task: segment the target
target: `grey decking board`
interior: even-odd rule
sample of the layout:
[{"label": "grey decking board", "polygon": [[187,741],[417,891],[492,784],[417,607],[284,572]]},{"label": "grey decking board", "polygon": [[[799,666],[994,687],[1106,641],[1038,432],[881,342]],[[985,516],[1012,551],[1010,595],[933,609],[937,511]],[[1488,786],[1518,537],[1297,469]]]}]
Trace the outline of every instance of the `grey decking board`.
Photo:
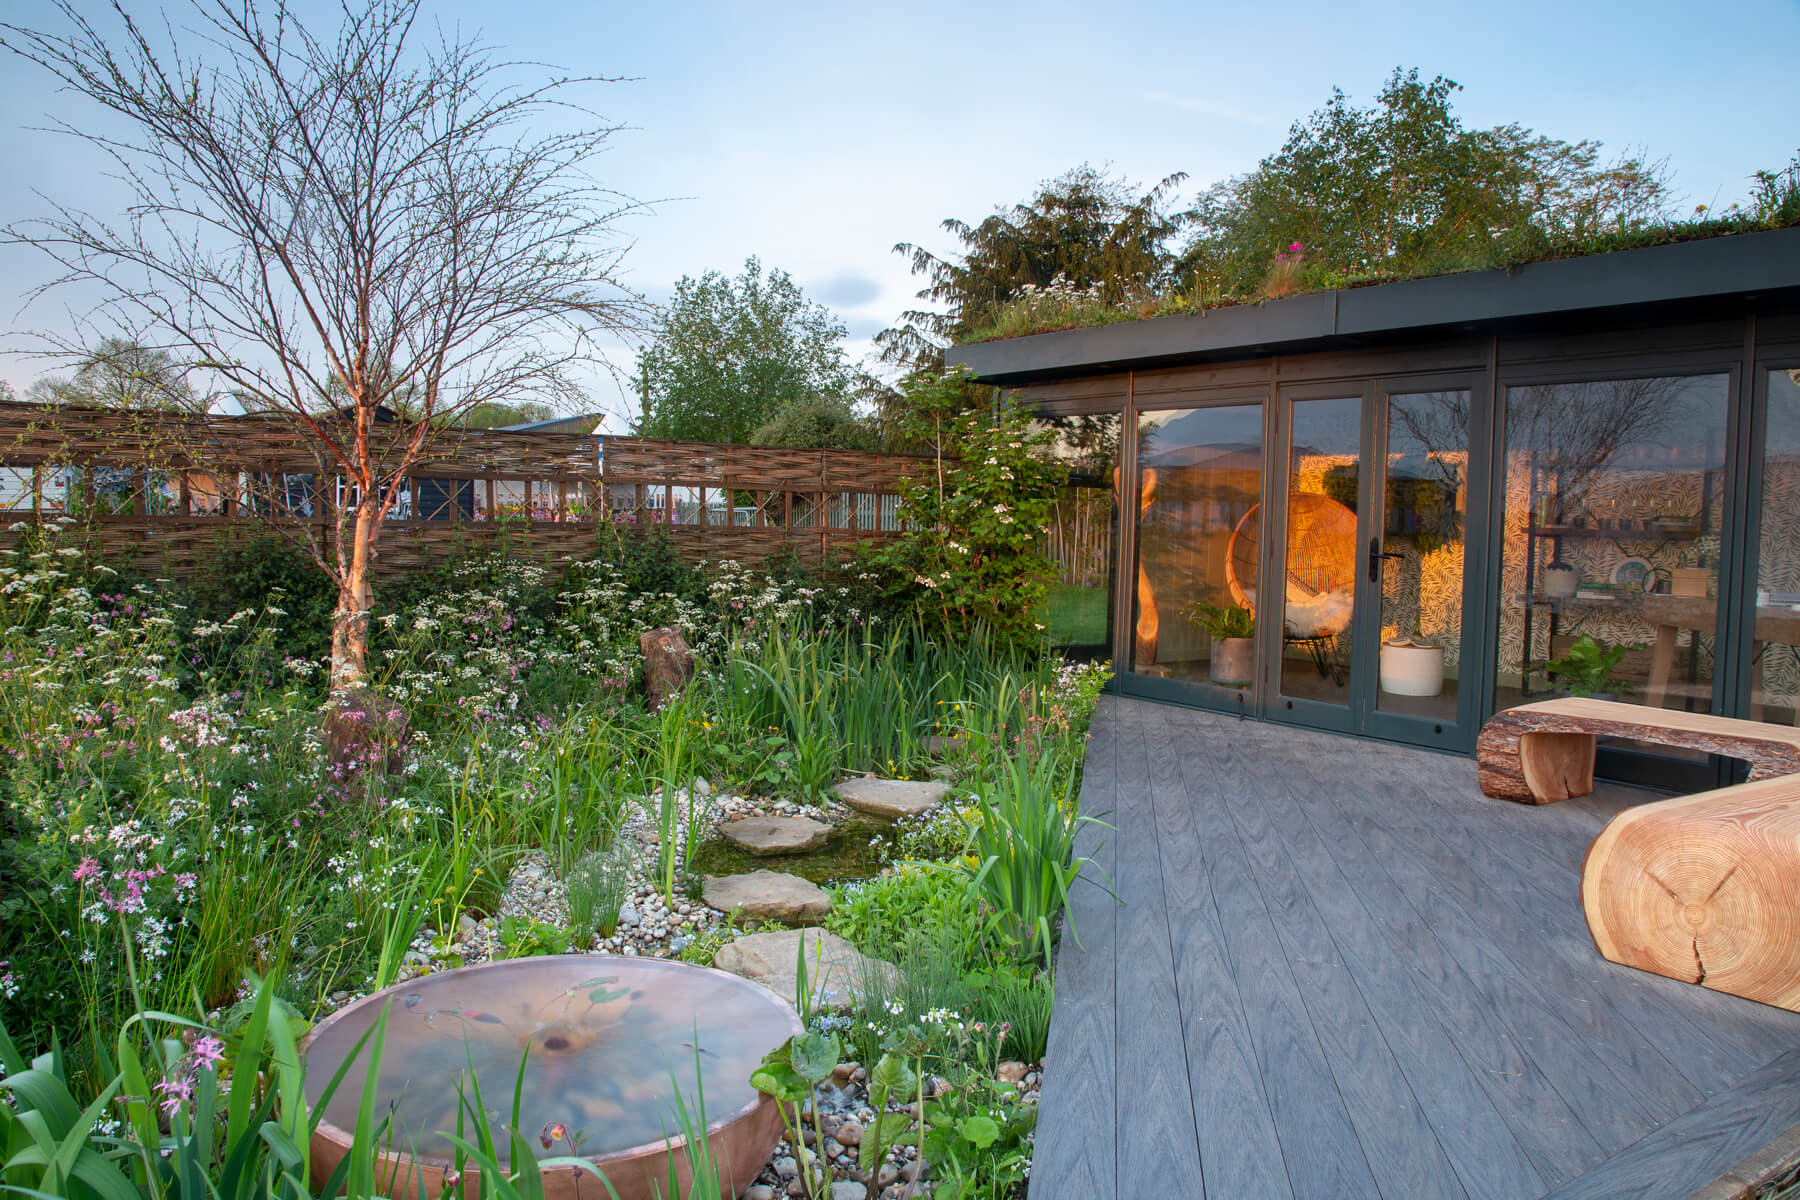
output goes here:
[{"label": "grey decking board", "polygon": [[1285,1197],[1293,1194],[1256,1060],[1197,838],[1181,763],[1161,756],[1151,766],[1149,781],[1156,801],[1156,833],[1169,912],[1176,981],[1205,1193],[1210,1197]]},{"label": "grey decking board", "polygon": [[[1522,1200],[1597,1166],[1600,1146],[1536,1062],[1556,1048],[1581,1064],[1555,1068],[1568,1088],[1583,1078],[1599,1086],[1586,1114],[1614,1143],[1637,1120],[1648,1135],[1686,1095],[1674,1075],[1723,1104],[1750,1070],[1800,1042],[1800,1016],[1591,960],[1576,892],[1582,851],[1607,818],[1644,794],[1621,791],[1535,810],[1481,799],[1468,760],[1107,696],[1096,719],[1082,809],[1118,811],[1101,858],[1136,908],[1120,910],[1094,888],[1078,887],[1071,912],[1093,957],[1063,944],[1031,1200],[1147,1195],[1268,1196],[1316,1186],[1309,1146],[1275,1134],[1297,1105],[1345,1114],[1367,1094],[1397,1089],[1388,1066],[1396,1063],[1424,1118],[1412,1136],[1434,1140],[1471,1197]],[[1365,1168],[1386,1182],[1409,1151],[1346,1116]],[[1198,1178],[1178,1119],[1129,1130],[1185,1076],[1186,1093],[1172,1107],[1193,1122]],[[1532,1005],[1559,1030],[1527,1053],[1513,1030]],[[1638,1095],[1648,1115],[1606,1100],[1609,1075]],[[1344,1082],[1365,1054],[1375,1066],[1372,1081]],[[1706,1148],[1697,1141],[1690,1152],[1660,1150],[1694,1169]],[[1307,1037],[1271,1040],[1278,1016]],[[1350,1140],[1328,1131],[1325,1141],[1347,1157]],[[1444,1189],[1422,1180],[1412,1193],[1426,1198]],[[1144,930],[1127,930],[1133,911],[1148,918]],[[1310,1037],[1315,1058],[1294,1054]]]},{"label": "grey decking board", "polygon": [[[1200,1165],[1184,1043],[1176,994],[1170,927],[1155,829],[1154,798],[1141,775],[1118,796],[1117,824],[1121,833],[1115,882],[1119,897],[1117,951],[1133,970],[1129,985],[1117,989],[1117,1058],[1120,1087],[1132,1089],[1132,1115],[1118,1126],[1118,1186],[1120,1196],[1159,1195],[1173,1179],[1201,1180]],[[1147,763],[1156,750],[1136,714],[1118,748]]]},{"label": "grey decking board", "polygon": [[1383,1195],[1397,1200],[1422,1194],[1452,1198],[1466,1194],[1358,986],[1271,825],[1266,808],[1282,798],[1279,787],[1262,787],[1232,803],[1233,784],[1244,780],[1240,772],[1218,774],[1224,794],[1215,800],[1233,821],[1266,909],[1276,918],[1276,932],[1372,1175]]},{"label": "grey decking board", "polygon": [[[1552,887],[1560,878],[1546,860],[1493,826],[1527,827],[1542,810],[1520,808],[1515,814],[1484,808],[1467,814],[1466,821],[1433,821],[1429,838],[1472,868],[1482,887],[1463,904],[1472,915],[1496,907],[1516,912],[1534,928],[1538,941],[1524,950],[1520,970],[1542,973],[1569,1020],[1598,1038],[1601,1054],[1626,1060],[1618,1066],[1656,1118],[1667,1119],[1690,1109],[1704,1097],[1694,1079],[1726,1079],[1753,1067],[1758,1057],[1734,1047],[1730,1029],[1746,1020],[1742,1005],[1722,1005],[1688,993],[1682,985],[1607,963],[1595,951],[1579,909],[1577,874],[1563,891]],[[1689,1015],[1695,1007],[1721,1007],[1723,1020],[1697,1021]],[[1766,1048],[1767,1037],[1750,1017],[1755,1042]],[[1443,852],[1413,839],[1422,854]]]},{"label": "grey decking board", "polygon": [[1635,1200],[1640,1197],[1687,1197],[1800,1122],[1800,1052],[1789,1051],[1758,1070],[1735,1087],[1660,1128],[1588,1174],[1553,1193],[1547,1200]]},{"label": "grey decking board", "polygon": [[1268,810],[1285,840],[1289,855],[1342,952],[1441,1145],[1469,1195],[1484,1200],[1528,1200],[1544,1191],[1543,1180],[1417,989],[1410,974],[1379,931],[1331,851],[1301,811],[1288,788],[1267,798]]},{"label": "grey decking board", "polygon": [[[1072,891],[1070,920],[1078,937],[1065,932],[1057,956],[1057,997],[1046,1055],[1046,1076],[1056,1081],[1040,1110],[1030,1200],[1058,1200],[1117,1195],[1115,1112],[1118,1106],[1115,1048],[1115,975],[1114,900],[1095,886],[1078,881]],[[1103,696],[1090,737],[1081,797],[1084,812],[1112,809],[1117,776],[1117,700]],[[1095,859],[1098,879],[1113,874],[1117,835],[1090,825],[1078,834],[1077,853]]]},{"label": "grey decking board", "polygon": [[1193,805],[1194,825],[1231,961],[1267,1099],[1295,1196],[1328,1198],[1379,1194],[1375,1182],[1269,915],[1265,909],[1223,796],[1206,803],[1203,793]]},{"label": "grey decking board", "polygon": [[[1457,810],[1457,822],[1438,822],[1428,831],[1432,841],[1446,843],[1522,911],[1547,938],[1556,955],[1579,973],[1578,978],[1628,979],[1610,988],[1605,996],[1614,1006],[1633,1005],[1645,995],[1656,997],[1649,1007],[1663,1011],[1662,1019],[1645,1014],[1664,1035],[1656,1041],[1687,1061],[1702,1053],[1720,1060],[1735,1055],[1736,1065],[1725,1064],[1729,1079],[1767,1059],[1772,1035],[1778,1038],[1794,1028],[1792,1015],[1715,992],[1695,991],[1685,984],[1608,964],[1595,952],[1579,907],[1579,864],[1591,839],[1585,825],[1578,825],[1559,856],[1519,849],[1518,833],[1555,822],[1563,805],[1523,806],[1490,800],[1469,810]],[[1508,883],[1531,873],[1543,883],[1536,892],[1508,887]],[[1559,892],[1552,887],[1558,863],[1568,863],[1568,890]],[[1617,793],[1605,802],[1604,818],[1626,806]],[[1684,1064],[1689,1077],[1719,1077],[1690,1061]],[[1502,856],[1492,849],[1503,837],[1512,853]],[[1472,763],[1459,772],[1472,781]],[[1670,1108],[1670,1114],[1687,1110],[1691,1103]],[[1684,1029],[1685,1037],[1667,1036]]]},{"label": "grey decking board", "polygon": [[[1567,995],[1537,985],[1551,960],[1535,924],[1509,918],[1513,911],[1501,905],[1469,905],[1484,916],[1479,922],[1458,901],[1464,897],[1484,898],[1489,894],[1467,864],[1426,835],[1407,837],[1396,827],[1405,823],[1386,808],[1393,800],[1359,797],[1352,817],[1365,839],[1464,971],[1471,984],[1491,1005],[1605,1153],[1610,1154],[1633,1142],[1652,1118],[1635,1087],[1611,1070],[1612,1051],[1604,1039],[1573,1027],[1563,1016]],[[1674,1071],[1659,1059],[1663,1071]]]},{"label": "grey decking board", "polygon": [[[1398,960],[1407,964],[1420,992],[1546,1183],[1552,1185],[1577,1176],[1606,1156],[1571,1106],[1515,1037],[1501,1013],[1469,977],[1389,868],[1401,871],[1406,864],[1387,863],[1365,836],[1375,829],[1350,803],[1339,805],[1327,780],[1316,777],[1302,805],[1323,839],[1339,848],[1339,862]],[[1341,758],[1333,761],[1340,777],[1355,777]],[[1296,762],[1295,770],[1310,770],[1308,763]]]}]

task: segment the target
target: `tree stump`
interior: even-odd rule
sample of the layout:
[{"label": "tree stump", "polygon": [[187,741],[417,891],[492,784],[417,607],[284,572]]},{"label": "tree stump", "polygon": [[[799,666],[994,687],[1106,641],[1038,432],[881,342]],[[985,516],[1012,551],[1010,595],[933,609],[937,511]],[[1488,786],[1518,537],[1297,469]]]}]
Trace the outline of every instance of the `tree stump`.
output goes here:
[{"label": "tree stump", "polygon": [[1800,1012],[1800,834],[1800,775],[1789,775],[1630,808],[1613,818],[1589,849],[1582,875],[1581,900],[1596,947],[1610,961]]},{"label": "tree stump", "polygon": [[640,634],[640,652],[644,661],[644,674],[650,709],[657,712],[671,699],[678,694],[695,673],[695,662],[681,631],[672,627],[664,627]]},{"label": "tree stump", "polygon": [[323,747],[329,768],[336,779],[348,785],[369,772],[379,777],[401,769],[404,745],[409,728],[409,717],[400,705],[379,695],[367,686],[359,685],[334,693],[326,703],[323,722]]}]

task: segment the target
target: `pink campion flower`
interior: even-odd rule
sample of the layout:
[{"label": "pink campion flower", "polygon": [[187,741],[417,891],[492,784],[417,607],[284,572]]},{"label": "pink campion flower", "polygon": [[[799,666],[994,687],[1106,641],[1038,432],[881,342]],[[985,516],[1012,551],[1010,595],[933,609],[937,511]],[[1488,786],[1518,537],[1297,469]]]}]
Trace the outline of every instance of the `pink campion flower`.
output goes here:
[{"label": "pink campion flower", "polygon": [[199,1066],[216,1066],[223,1058],[225,1047],[221,1040],[209,1034],[198,1039],[192,1047],[192,1054],[195,1064]]},{"label": "pink campion flower", "polygon": [[178,1075],[159,1082],[156,1086],[156,1091],[162,1095],[160,1106],[166,1116],[172,1116],[183,1104],[192,1100],[193,1081],[190,1076]]},{"label": "pink campion flower", "polygon": [[95,859],[91,857],[84,857],[72,874],[74,882],[83,883],[98,878],[100,871],[99,865]]},{"label": "pink campion flower", "polygon": [[1304,247],[1302,243],[1298,242],[1294,242],[1289,245],[1288,249],[1289,253],[1300,253],[1304,251]]}]

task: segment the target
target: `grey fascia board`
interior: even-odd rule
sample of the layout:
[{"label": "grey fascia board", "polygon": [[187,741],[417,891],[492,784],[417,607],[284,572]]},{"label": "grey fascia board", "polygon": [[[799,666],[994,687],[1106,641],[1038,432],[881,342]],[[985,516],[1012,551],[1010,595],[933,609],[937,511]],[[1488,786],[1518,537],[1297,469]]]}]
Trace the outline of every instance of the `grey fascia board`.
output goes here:
[{"label": "grey fascia board", "polygon": [[966,365],[980,377],[1004,380],[1016,376],[1129,367],[1140,363],[1173,361],[1190,356],[1269,352],[1349,338],[1451,325],[1472,325],[1505,319],[1800,287],[1800,226],[1523,265],[1517,268],[1437,276],[1229,307],[1200,314],[1150,319],[951,347],[946,362]]}]

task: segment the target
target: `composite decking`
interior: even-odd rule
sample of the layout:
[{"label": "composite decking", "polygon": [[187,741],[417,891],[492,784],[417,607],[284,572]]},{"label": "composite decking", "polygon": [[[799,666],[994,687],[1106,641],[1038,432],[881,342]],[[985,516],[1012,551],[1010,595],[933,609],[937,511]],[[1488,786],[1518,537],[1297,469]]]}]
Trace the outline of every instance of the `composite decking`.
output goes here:
[{"label": "composite decking", "polygon": [[1655,797],[1623,788],[1537,808],[1482,797],[1471,760],[1108,696],[1095,717],[1082,794],[1083,808],[1115,828],[1088,827],[1082,841],[1114,891],[1078,886],[1062,946],[1030,1198],[1482,1198],[1687,1196],[1800,1118],[1800,1015],[1609,964],[1591,946],[1577,896],[1583,851],[1614,811]]}]

